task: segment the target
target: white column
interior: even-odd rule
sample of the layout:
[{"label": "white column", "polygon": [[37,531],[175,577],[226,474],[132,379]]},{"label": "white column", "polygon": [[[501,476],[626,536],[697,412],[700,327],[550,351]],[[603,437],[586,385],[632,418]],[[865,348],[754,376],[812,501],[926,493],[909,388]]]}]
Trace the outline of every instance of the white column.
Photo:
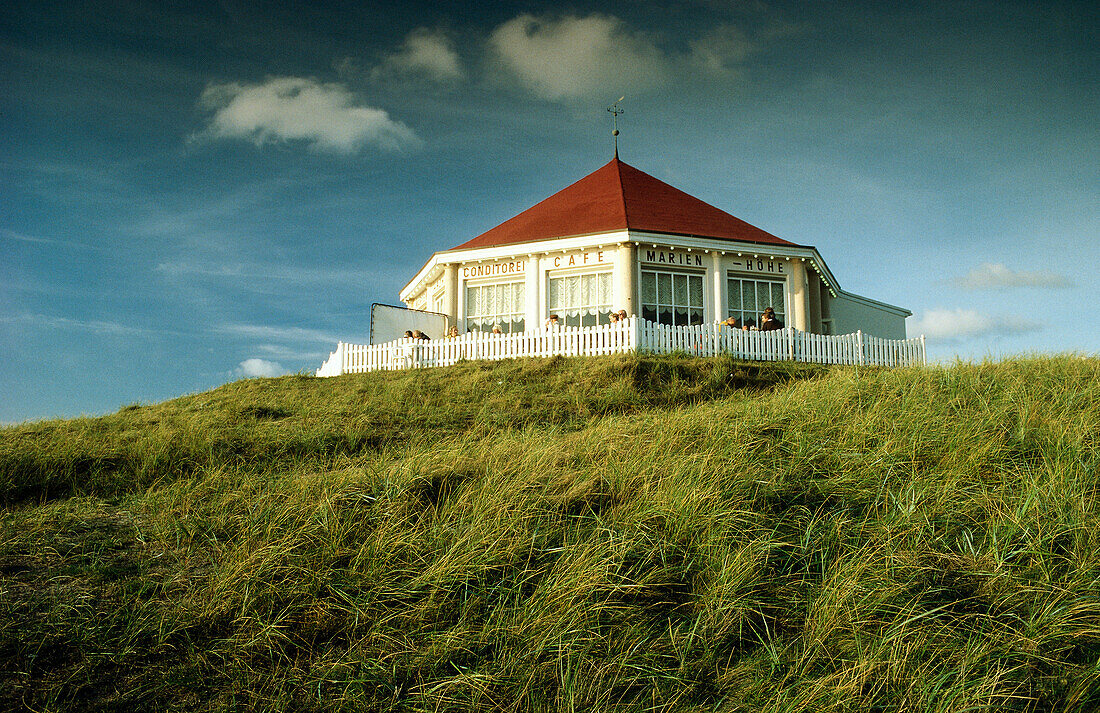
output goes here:
[{"label": "white column", "polygon": [[712,293],[713,303],[709,320],[705,314],[704,321],[709,322],[725,320],[728,303],[728,284],[722,255],[720,251],[716,250],[711,253],[712,257],[713,287]]},{"label": "white column", "polygon": [[821,322],[822,300],[827,291],[823,281],[818,279],[810,280],[807,274],[808,281],[811,286],[808,292],[810,298],[808,305],[808,322],[810,326],[810,331],[817,333],[821,333]]},{"label": "white column", "polygon": [[540,268],[540,257],[536,254],[531,254],[526,258],[525,279],[525,331],[540,328],[543,322],[541,305],[542,297],[542,282]]},{"label": "white column", "polygon": [[791,259],[790,264],[790,293],[791,297],[790,314],[791,326],[803,331],[809,331],[808,317],[809,300],[806,265],[801,259]]},{"label": "white column", "polygon": [[636,248],[631,242],[618,246],[615,257],[613,297],[614,299],[613,310],[625,310],[629,316],[637,313],[635,271],[636,273]]},{"label": "white column", "polygon": [[466,313],[466,290],[465,281],[456,277],[457,282],[456,317],[456,321],[461,334],[465,334],[467,329],[465,311]]},{"label": "white column", "polygon": [[458,324],[458,266],[453,263],[449,263],[445,266],[444,281],[444,285],[443,312],[447,314],[452,324]]}]

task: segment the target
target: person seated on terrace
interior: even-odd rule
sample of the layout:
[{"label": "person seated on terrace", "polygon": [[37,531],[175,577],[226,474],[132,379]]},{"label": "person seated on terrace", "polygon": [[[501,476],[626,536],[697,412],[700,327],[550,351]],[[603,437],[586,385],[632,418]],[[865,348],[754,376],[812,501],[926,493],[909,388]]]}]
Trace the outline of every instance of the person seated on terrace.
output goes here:
[{"label": "person seated on terrace", "polygon": [[460,336],[459,331],[457,326],[451,326],[447,334],[447,338],[452,338]]},{"label": "person seated on terrace", "polygon": [[618,316],[620,321],[624,321],[628,319],[628,315],[625,309],[618,312]]},{"label": "person seated on terrace", "polygon": [[767,307],[761,316],[760,331],[772,331],[782,329],[785,325],[776,318],[774,308],[770,307]]},{"label": "person seated on terrace", "polygon": [[738,330],[742,328],[742,326],[737,318],[731,316],[725,320],[722,325],[731,329]]},{"label": "person seated on terrace", "polygon": [[495,324],[494,324],[491,330],[492,335],[493,334],[502,334],[502,331],[499,325]]},{"label": "person seated on terrace", "polygon": [[547,328],[555,328],[560,326],[558,314],[551,314],[546,323]]},{"label": "person seated on terrace", "polygon": [[610,324],[616,324],[619,320],[619,316],[617,312],[611,312],[608,317]]},{"label": "person seated on terrace", "polygon": [[412,338],[420,340],[430,340],[430,338],[420,330],[412,330]]},{"label": "person seated on terrace", "polygon": [[403,336],[403,338],[407,338],[409,339],[414,338],[413,331],[409,330],[406,330]]}]

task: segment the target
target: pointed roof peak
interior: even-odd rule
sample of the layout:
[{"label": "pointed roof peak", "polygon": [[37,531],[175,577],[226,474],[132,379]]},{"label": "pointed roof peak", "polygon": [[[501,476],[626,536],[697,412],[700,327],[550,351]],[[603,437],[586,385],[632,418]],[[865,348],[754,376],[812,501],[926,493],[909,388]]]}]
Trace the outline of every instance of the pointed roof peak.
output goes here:
[{"label": "pointed roof peak", "polygon": [[623,230],[632,230],[779,245],[793,245],[631,166],[615,156],[608,163],[525,211],[454,249],[471,249]]}]

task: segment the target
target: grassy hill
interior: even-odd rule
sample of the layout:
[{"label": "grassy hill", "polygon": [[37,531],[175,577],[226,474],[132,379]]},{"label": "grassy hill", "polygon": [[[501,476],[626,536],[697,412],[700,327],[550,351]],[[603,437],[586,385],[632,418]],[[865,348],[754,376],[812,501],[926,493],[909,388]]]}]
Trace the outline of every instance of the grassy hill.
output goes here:
[{"label": "grassy hill", "polygon": [[405,373],[247,380],[157,405],[131,406],[107,417],[34,423],[0,431],[0,710],[791,711],[1076,711],[1100,708],[1100,361],[1071,357],[895,371],[634,356],[581,360],[525,360]]}]

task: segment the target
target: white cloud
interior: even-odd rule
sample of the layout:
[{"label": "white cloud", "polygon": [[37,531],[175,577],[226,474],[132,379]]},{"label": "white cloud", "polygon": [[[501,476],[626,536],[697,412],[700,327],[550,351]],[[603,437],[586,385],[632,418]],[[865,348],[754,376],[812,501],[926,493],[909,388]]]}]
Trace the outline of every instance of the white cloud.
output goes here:
[{"label": "white cloud", "polygon": [[387,56],[380,67],[376,68],[374,72],[375,76],[388,74],[415,75],[441,82],[449,82],[461,80],[465,75],[457,53],[450,38],[445,32],[422,27],[414,30],[407,35],[404,43],[398,51]]},{"label": "white cloud", "polygon": [[731,24],[720,24],[683,46],[664,51],[650,35],[634,30],[616,16],[595,13],[590,15],[540,16],[523,14],[498,26],[490,35],[488,45],[506,70],[535,95],[549,100],[609,99],[617,93],[633,93],[694,77],[700,72],[737,79],[741,67],[750,56],[763,51],[769,42],[802,31],[794,26],[775,25],[751,34]]},{"label": "white cloud", "polygon": [[241,362],[237,368],[237,373],[242,376],[247,377],[275,377],[288,373],[279,363],[258,358],[250,358]]},{"label": "white cloud", "polygon": [[523,14],[497,27],[489,37],[489,45],[510,72],[535,95],[545,99],[556,100],[594,97],[613,98],[619,94],[651,88],[665,83],[669,71],[668,62],[662,51],[647,37],[631,30],[617,17],[597,14],[581,17],[571,15],[558,18],[540,17]]},{"label": "white cloud", "polygon": [[693,63],[706,70],[715,73],[728,73],[734,70],[752,54],[761,50],[761,44],[751,39],[743,30],[731,25],[723,25],[715,28],[704,36],[690,42],[690,57]]},{"label": "white cloud", "polygon": [[1072,283],[1068,278],[1050,271],[1013,271],[1001,263],[985,263],[973,269],[964,276],[953,280],[955,286],[968,290],[977,290],[1025,287],[1065,288],[1071,287]]},{"label": "white cloud", "polygon": [[154,333],[149,330],[104,320],[82,320],[38,314],[27,313],[13,316],[0,318],[0,323],[21,324],[42,328],[57,329],[65,331],[84,331],[102,335],[117,336],[145,335]]},{"label": "white cloud", "polygon": [[16,241],[37,244],[67,246],[87,250],[94,250],[91,246],[79,242],[38,237],[24,234],[9,230],[4,228],[0,228],[0,236]]},{"label": "white cloud", "polygon": [[909,324],[908,333],[915,335],[924,335],[932,339],[951,341],[960,341],[981,336],[1035,331],[1041,328],[1041,324],[1017,319],[987,315],[972,309],[931,309]]},{"label": "white cloud", "polygon": [[292,284],[309,285],[329,285],[335,282],[348,281],[363,281],[373,277],[373,271],[365,269],[343,268],[323,268],[292,265],[251,262],[216,263],[211,260],[204,262],[189,259],[159,262],[153,270],[171,277],[189,279],[193,277],[224,279],[265,285],[275,281],[284,281]]},{"label": "white cloud", "polygon": [[334,344],[341,340],[337,337],[318,330],[293,327],[274,327],[263,325],[241,324],[225,324],[215,328],[215,332],[241,337],[260,340],[268,340],[296,342],[319,342]]},{"label": "white cloud", "polygon": [[400,122],[392,120],[384,110],[357,104],[357,98],[340,83],[322,83],[309,78],[276,77],[259,84],[227,83],[209,85],[201,95],[201,104],[214,112],[209,124],[201,136],[249,140],[259,144],[281,141],[303,141],[321,150],[351,154],[369,144],[390,152],[418,145],[419,140],[411,128]]}]

